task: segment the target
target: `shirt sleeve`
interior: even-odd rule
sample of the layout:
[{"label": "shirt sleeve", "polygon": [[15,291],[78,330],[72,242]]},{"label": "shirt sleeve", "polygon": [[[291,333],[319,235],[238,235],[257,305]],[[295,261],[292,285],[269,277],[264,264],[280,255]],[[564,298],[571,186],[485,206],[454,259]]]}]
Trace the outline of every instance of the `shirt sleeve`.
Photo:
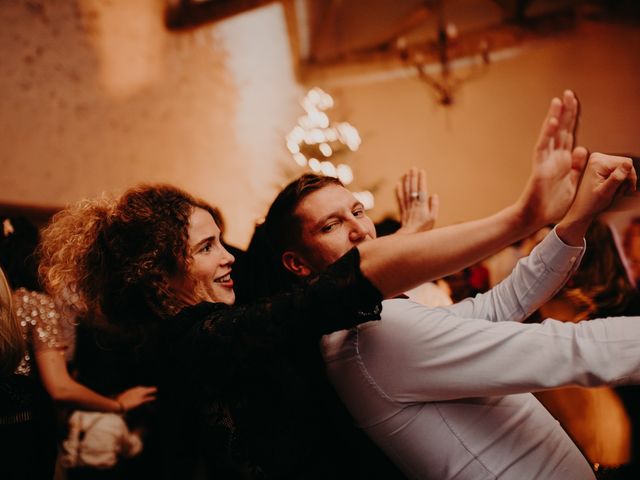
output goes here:
[{"label": "shirt sleeve", "polygon": [[480,294],[447,308],[453,314],[462,318],[475,318],[493,321],[523,321],[557,293],[576,270],[584,253],[585,247],[575,247],[567,245],[560,239],[554,229],[532,251],[530,255],[520,260],[510,275],[486,293]]},{"label": "shirt sleeve", "polygon": [[536,391],[566,386],[592,386],[640,383],[640,317],[618,317],[571,323],[549,319],[540,324],[524,324],[513,322],[492,322],[481,319],[464,319],[445,314],[435,315],[434,311],[407,300],[389,300],[384,302],[383,321],[371,327],[359,327],[358,344],[363,370],[388,398],[396,402],[435,401],[483,396],[502,395]]},{"label": "shirt sleeve", "polygon": [[61,317],[56,307],[52,298],[43,293],[25,290],[26,289],[17,289],[14,295],[16,314],[30,346],[34,351],[58,349],[65,350],[67,346],[60,323]]}]

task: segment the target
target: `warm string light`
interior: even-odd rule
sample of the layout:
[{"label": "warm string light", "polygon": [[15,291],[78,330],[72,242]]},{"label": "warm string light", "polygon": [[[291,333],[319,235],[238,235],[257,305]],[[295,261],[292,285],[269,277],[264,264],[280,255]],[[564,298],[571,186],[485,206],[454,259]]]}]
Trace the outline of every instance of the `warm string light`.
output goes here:
[{"label": "warm string light", "polygon": [[[325,111],[333,107],[334,101],[332,96],[316,86],[309,91],[301,102],[306,114],[298,118],[297,124],[286,137],[286,145],[296,163],[302,167],[309,167],[314,173],[337,178],[345,185],[351,184],[355,178],[350,166],[343,163],[336,165],[328,159],[338,152],[346,148],[350,151],[357,151],[361,143],[361,139],[357,129],[347,122],[332,123]],[[354,193],[367,209],[374,208],[374,198],[372,193],[368,191]]]}]

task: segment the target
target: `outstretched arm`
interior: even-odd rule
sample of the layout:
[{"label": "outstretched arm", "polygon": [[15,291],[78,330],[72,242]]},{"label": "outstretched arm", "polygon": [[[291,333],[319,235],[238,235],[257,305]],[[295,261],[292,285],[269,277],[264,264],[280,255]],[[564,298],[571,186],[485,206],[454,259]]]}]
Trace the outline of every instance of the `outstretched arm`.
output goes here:
[{"label": "outstretched arm", "polygon": [[[384,319],[369,332],[365,329],[360,332],[359,352],[368,371],[391,373],[376,375],[375,381],[378,388],[391,398],[405,402],[440,401],[481,396],[504,395],[536,391],[573,385],[588,386],[631,384],[640,383],[640,317],[622,317],[585,321],[576,323],[547,320],[541,324],[524,324],[513,322],[492,322],[443,314],[439,318],[423,306],[402,300],[389,300],[384,303]],[[395,355],[380,355],[380,351],[397,353]],[[402,375],[390,374],[402,370]]]},{"label": "outstretched arm", "polygon": [[[577,187],[585,167],[587,152],[583,147],[573,148],[574,129],[577,121],[578,105],[575,95],[567,90],[562,99],[554,99],[542,127],[539,139],[534,150],[532,173],[521,196],[514,204],[491,216],[482,219],[411,235],[386,237],[359,245],[362,271],[386,297],[392,296],[430,279],[439,278],[479,261],[494,252],[565,216],[576,195]],[[620,157],[592,156],[579,197],[558,232],[564,242],[575,245],[575,237],[583,238],[582,226],[609,205],[631,175],[620,164],[627,162]],[[403,272],[400,276],[389,272]]]}]

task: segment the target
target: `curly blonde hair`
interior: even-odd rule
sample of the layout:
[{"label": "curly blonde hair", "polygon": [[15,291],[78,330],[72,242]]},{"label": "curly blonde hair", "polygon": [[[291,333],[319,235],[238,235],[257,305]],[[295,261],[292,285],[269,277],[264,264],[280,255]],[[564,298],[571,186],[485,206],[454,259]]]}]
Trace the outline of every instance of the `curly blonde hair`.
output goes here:
[{"label": "curly blonde hair", "polygon": [[182,272],[187,272],[190,259],[188,248],[188,229],[190,216],[195,208],[203,208],[213,214],[213,207],[175,187],[167,185],[141,185],[130,189],[117,200],[105,197],[94,200],[85,200],[56,214],[43,232],[39,253],[39,271],[44,285],[50,293],[75,309],[80,315],[123,325],[141,324],[158,317],[164,318],[175,314],[186,305],[170,290],[170,278]]}]

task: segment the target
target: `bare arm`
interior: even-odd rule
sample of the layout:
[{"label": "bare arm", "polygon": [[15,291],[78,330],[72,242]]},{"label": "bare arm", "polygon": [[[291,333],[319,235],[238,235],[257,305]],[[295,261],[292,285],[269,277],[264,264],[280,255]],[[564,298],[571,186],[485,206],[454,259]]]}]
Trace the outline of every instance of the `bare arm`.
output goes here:
[{"label": "bare arm", "polygon": [[83,409],[108,412],[119,412],[131,410],[141,405],[155,400],[156,387],[134,387],[123,392],[114,399],[99,394],[74,380],[69,374],[66,365],[65,359],[62,351],[55,349],[36,350],[35,358],[43,385],[54,401],[68,403]]},{"label": "bare arm", "polygon": [[[558,230],[559,237],[568,244],[576,245],[576,238],[582,239],[584,232],[583,228],[601,211],[606,208],[631,174],[620,167],[621,157],[605,157],[611,164],[606,168],[602,167],[603,157],[592,157],[578,196],[576,190],[585,167],[587,152],[583,147],[573,148],[573,135],[578,113],[577,100],[572,92],[566,91],[562,100],[553,99],[534,150],[532,172],[521,196],[514,204],[493,215],[482,219],[411,235],[386,237],[359,245],[362,271],[387,298],[428,280],[438,278],[459,270],[528,235],[545,225],[561,219],[572,208]],[[389,272],[402,272],[394,275]]]}]

